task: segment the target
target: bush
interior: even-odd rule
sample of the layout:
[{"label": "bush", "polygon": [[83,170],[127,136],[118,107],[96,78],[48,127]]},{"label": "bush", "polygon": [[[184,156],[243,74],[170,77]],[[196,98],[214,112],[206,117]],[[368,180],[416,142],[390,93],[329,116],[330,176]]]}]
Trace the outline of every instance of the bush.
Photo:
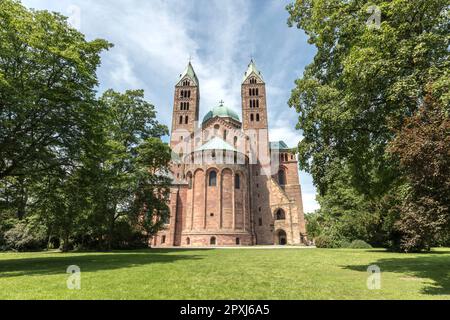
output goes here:
[{"label": "bush", "polygon": [[356,240],[352,242],[348,248],[353,249],[372,249],[373,247],[369,244],[364,241],[360,240]]},{"label": "bush", "polygon": [[45,233],[41,230],[32,228],[24,221],[19,221],[14,227],[7,231],[4,235],[5,241],[5,245],[4,249],[10,250],[21,251],[36,251],[45,248],[46,244],[46,237]]},{"label": "bush", "polygon": [[317,248],[333,248],[335,247],[334,242],[332,238],[328,236],[323,235],[315,238],[315,244]]},{"label": "bush", "polygon": [[352,244],[352,243],[346,240],[344,240],[340,242],[339,245],[340,248],[350,248]]},{"label": "bush", "polygon": [[14,225],[19,221],[15,219],[4,219],[4,218],[0,216],[0,251],[4,251],[8,250],[8,246],[7,245],[5,236],[6,232],[14,227]]}]

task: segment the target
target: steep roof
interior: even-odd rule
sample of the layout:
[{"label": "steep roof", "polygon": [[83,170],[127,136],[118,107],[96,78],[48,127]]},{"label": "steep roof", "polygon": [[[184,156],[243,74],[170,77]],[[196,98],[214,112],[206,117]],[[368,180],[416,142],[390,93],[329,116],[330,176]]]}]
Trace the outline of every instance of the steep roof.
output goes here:
[{"label": "steep roof", "polygon": [[217,150],[235,151],[237,151],[236,149],[226,142],[220,138],[219,137],[215,137],[202,146],[196,149],[195,151]]},{"label": "steep roof", "polygon": [[185,70],[180,76],[180,81],[183,80],[186,76],[190,78],[198,87],[199,83],[199,82],[196,74],[190,61],[189,61],[188,65]]},{"label": "steep roof", "polygon": [[257,68],[255,63],[252,59],[249,65],[248,64],[248,68],[244,75],[243,82],[242,80],[243,84],[252,74],[256,76],[262,81],[265,82],[261,73]]}]

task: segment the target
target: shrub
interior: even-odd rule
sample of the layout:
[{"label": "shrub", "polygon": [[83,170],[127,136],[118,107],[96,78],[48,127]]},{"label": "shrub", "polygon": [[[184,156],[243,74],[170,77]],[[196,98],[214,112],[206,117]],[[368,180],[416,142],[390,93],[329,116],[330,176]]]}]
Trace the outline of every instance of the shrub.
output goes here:
[{"label": "shrub", "polygon": [[328,236],[323,235],[315,238],[315,244],[317,248],[334,248],[334,242],[332,238]]},{"label": "shrub", "polygon": [[24,221],[19,221],[14,227],[7,231],[4,235],[6,246],[5,244],[5,249],[13,250],[18,251],[33,251],[40,250],[45,248],[46,242],[46,237],[45,233],[41,230],[32,228]]},{"label": "shrub", "polygon": [[360,240],[356,240],[352,242],[348,248],[353,249],[372,249],[373,247],[369,244],[364,241]]},{"label": "shrub", "polygon": [[339,244],[339,247],[342,248],[350,248],[352,244],[352,243],[346,240],[342,240]]}]

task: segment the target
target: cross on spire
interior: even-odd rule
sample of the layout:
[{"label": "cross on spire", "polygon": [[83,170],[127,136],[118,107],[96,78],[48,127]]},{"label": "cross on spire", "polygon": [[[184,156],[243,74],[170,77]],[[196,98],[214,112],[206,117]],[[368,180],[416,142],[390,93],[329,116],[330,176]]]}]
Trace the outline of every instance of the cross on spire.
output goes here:
[{"label": "cross on spire", "polygon": [[223,106],[224,104],[223,98],[219,103],[220,103],[220,106]]}]

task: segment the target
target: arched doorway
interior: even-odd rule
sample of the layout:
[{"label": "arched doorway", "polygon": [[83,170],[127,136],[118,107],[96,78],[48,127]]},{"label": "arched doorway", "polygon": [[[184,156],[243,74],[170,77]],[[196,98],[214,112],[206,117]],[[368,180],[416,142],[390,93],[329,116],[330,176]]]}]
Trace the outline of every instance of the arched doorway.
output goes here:
[{"label": "arched doorway", "polygon": [[285,231],[283,230],[279,230],[276,234],[276,243],[277,245],[281,245],[283,246],[287,245],[287,235]]}]

